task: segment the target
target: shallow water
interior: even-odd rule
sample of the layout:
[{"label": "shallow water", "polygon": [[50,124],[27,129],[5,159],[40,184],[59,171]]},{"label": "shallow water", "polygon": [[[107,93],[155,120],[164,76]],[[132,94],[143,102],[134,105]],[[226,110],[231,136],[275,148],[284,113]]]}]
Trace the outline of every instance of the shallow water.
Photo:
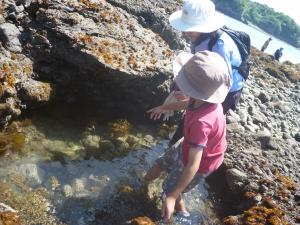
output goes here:
[{"label": "shallow water", "polygon": [[[25,136],[25,143],[18,152],[9,150],[0,159],[0,189],[10,188],[7,195],[0,196],[0,200],[18,210],[25,224],[68,224],[72,225],[113,224],[120,224],[133,217],[147,215],[159,220],[159,214],[155,207],[155,201],[145,200],[144,196],[145,192],[141,191],[144,187],[142,177],[157,157],[161,155],[167,147],[168,140],[159,138],[153,130],[138,122],[133,124],[134,130],[131,134],[140,140],[141,146],[134,150],[130,149],[119,157],[101,157],[97,159],[91,155],[87,156],[88,148],[82,144],[83,137],[87,131],[101,139],[109,137],[107,123],[94,121],[92,126],[88,123],[75,123],[63,114],[50,114],[32,115],[30,122],[19,123],[17,131]],[[174,224],[215,224],[218,220],[208,196],[207,183],[199,186],[185,196],[187,206],[191,213],[189,220],[174,217]],[[112,151],[119,151],[117,148]],[[86,117],[84,121],[89,121]]]}]

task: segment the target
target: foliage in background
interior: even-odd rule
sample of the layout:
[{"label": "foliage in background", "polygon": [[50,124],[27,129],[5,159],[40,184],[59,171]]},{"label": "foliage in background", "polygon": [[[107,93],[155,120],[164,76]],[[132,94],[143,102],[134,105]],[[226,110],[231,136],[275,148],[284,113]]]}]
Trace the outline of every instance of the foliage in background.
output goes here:
[{"label": "foliage in background", "polygon": [[300,26],[298,26],[294,20],[287,16],[282,13],[276,12],[271,8],[266,5],[261,4],[247,0],[214,0],[217,9],[227,15],[244,22],[249,22],[257,26],[263,30],[287,42],[296,47],[300,48]]}]

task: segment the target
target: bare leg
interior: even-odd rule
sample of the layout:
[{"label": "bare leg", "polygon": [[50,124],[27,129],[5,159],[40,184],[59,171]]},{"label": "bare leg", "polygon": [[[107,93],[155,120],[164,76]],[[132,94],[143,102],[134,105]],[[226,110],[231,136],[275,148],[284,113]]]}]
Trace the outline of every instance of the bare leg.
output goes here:
[{"label": "bare leg", "polygon": [[175,210],[179,212],[183,212],[185,214],[189,214],[186,208],[183,200],[181,196],[179,196],[176,201],[175,206]]},{"label": "bare leg", "polygon": [[156,164],[154,164],[148,171],[144,178],[146,182],[149,182],[157,178],[161,175],[161,173],[163,170]]}]

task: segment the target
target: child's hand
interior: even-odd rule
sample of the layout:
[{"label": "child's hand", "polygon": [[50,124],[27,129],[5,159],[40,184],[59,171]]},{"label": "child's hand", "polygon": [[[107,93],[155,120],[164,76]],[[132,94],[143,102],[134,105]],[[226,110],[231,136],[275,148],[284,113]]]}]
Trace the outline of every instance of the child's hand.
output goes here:
[{"label": "child's hand", "polygon": [[150,113],[150,119],[156,120],[160,119],[161,115],[167,111],[167,109],[166,111],[163,107],[163,105],[159,106],[158,106],[147,111],[147,113]]},{"label": "child's hand", "polygon": [[166,221],[170,220],[171,216],[173,215],[176,201],[176,198],[172,196],[167,196],[164,201],[163,203],[162,210],[162,215],[164,222],[168,222]]}]

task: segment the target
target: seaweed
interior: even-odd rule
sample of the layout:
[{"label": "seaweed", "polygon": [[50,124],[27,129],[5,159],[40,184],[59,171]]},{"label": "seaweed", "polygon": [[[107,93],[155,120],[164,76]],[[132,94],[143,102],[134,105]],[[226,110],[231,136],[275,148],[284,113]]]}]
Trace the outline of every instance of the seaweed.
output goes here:
[{"label": "seaweed", "polygon": [[128,135],[130,130],[132,127],[132,125],[125,119],[121,119],[117,120],[118,121],[112,123],[111,126],[112,136],[123,136]]}]

